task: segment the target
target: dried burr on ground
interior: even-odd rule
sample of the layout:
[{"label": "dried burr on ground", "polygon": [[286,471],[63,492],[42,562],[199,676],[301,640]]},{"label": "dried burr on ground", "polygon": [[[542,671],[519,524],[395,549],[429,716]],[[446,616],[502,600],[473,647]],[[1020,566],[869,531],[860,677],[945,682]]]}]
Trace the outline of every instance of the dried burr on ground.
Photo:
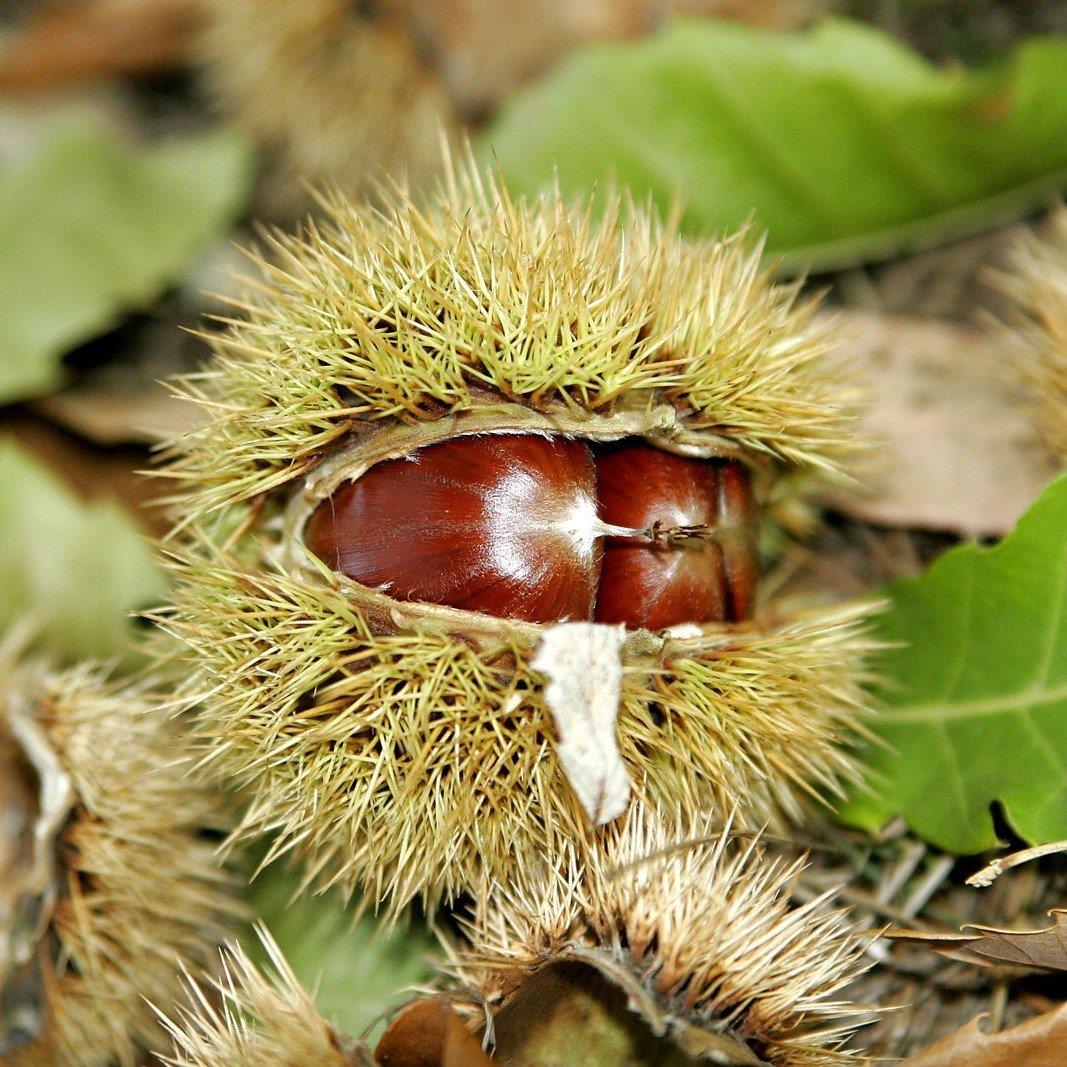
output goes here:
[{"label": "dried burr on ground", "polygon": [[142,689],[112,686],[89,666],[58,673],[34,664],[15,665],[10,644],[0,651],[0,763],[5,811],[0,898],[0,1055],[7,1064],[61,1064],[76,1067],[132,1066],[147,1048],[157,1047],[163,1034],[144,998],[164,1003],[178,993],[180,965],[198,966],[211,960],[217,943],[230,932],[236,913],[231,884],[216,861],[214,845],[199,832],[219,827],[213,792],[186,776],[191,760],[182,734]]},{"label": "dried burr on ground", "polygon": [[[790,905],[790,894],[807,863],[766,856],[757,835],[731,838],[729,820],[723,832],[705,836],[709,819],[692,814],[667,820],[635,806],[594,843],[568,848],[563,866],[525,868],[508,888],[481,894],[468,927],[471,948],[458,951],[453,964],[458,980],[473,994],[471,1019],[491,1018],[496,1047],[503,1062],[562,1062],[622,1046],[617,1063],[682,1063],[704,1061],[802,1066],[848,1062],[855,1054],[848,1039],[873,1013],[847,1000],[842,991],[865,971],[863,938],[855,936],[845,912],[825,907],[829,893],[800,906]],[[679,838],[671,827],[689,827]],[[645,1025],[634,1026],[634,1012]]]},{"label": "dried burr on ground", "polygon": [[199,43],[208,86],[229,117],[268,150],[274,165],[265,207],[273,213],[290,214],[306,208],[308,181],[330,181],[354,193],[365,191],[380,171],[405,172],[417,182],[436,170],[438,138],[456,122],[444,85],[426,69],[416,40],[395,16],[362,14],[351,0],[203,0],[205,26]]},{"label": "dried burr on ground", "polygon": [[[450,1005],[500,1062],[653,1065],[707,1062],[815,1067],[855,1061],[851,1035],[872,1016],[868,1009],[849,1002],[841,991],[863,974],[866,937],[856,937],[845,912],[828,907],[825,897],[794,907],[789,899],[806,864],[765,856],[759,838],[722,833],[704,837],[705,819],[687,820],[694,833],[676,839],[656,813],[635,807],[596,842],[568,845],[561,862],[524,869],[506,890],[491,886],[477,896],[467,923],[470,944],[448,946],[450,960],[425,1011],[399,1013],[378,1045],[382,1063],[474,1062],[477,1046],[466,1039],[468,1058],[435,1059],[431,1039]],[[265,975],[238,950],[228,952],[227,976],[219,984],[222,1007],[191,986],[187,1004],[170,1014],[168,1027],[175,1039],[174,1067],[217,1067],[234,1062],[302,1067],[309,1062],[348,1064],[380,1062],[322,1020],[279,951],[267,938],[273,970]]]},{"label": "dried burr on ground", "polygon": [[268,974],[260,970],[237,943],[230,943],[221,950],[221,978],[207,986],[187,973],[185,980],[186,1001],[175,1007],[169,1002],[156,1008],[174,1046],[162,1059],[173,1067],[284,1067],[351,1067],[375,1063],[354,1039],[340,1033],[317,1013],[313,998],[304,988],[265,928],[259,932],[273,968]]}]

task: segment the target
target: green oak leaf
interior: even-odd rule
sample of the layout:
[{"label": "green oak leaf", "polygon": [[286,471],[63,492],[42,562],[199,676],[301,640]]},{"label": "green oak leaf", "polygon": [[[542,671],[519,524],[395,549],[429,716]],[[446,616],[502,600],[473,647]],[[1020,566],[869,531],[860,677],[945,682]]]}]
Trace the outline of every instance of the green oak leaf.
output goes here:
[{"label": "green oak leaf", "polygon": [[[342,1031],[357,1038],[370,1028],[378,1029],[386,1014],[409,999],[408,989],[433,977],[430,959],[440,952],[428,930],[413,920],[388,930],[367,914],[354,921],[352,907],[344,905],[336,892],[314,895],[305,892],[293,898],[299,884],[296,876],[276,863],[263,870],[246,890],[245,899],[253,914],[264,922],[303,986],[313,993],[318,1011]],[[246,950],[262,966],[267,966],[267,958],[259,939],[250,933],[244,940]]]},{"label": "green oak leaf", "polygon": [[880,637],[891,644],[877,664],[881,710],[868,724],[889,746],[867,750],[873,774],[871,791],[855,795],[840,814],[847,822],[874,830],[899,813],[916,833],[948,851],[970,854],[997,844],[989,805],[1000,800],[1012,829],[1029,842],[1042,843],[1067,838],[1067,474],[1053,482],[1001,543],[990,549],[971,544],[951,549],[922,575],[889,587],[890,608],[880,621]]},{"label": "green oak leaf", "polygon": [[731,23],[704,20],[675,22],[659,35],[636,42],[594,46],[572,56],[549,78],[512,98],[482,138],[484,152],[495,156],[512,189],[531,194],[557,174],[564,192],[581,193],[608,179],[667,209],[679,202],[685,231],[730,232],[750,220],[767,233],[767,249],[787,267],[835,268],[922,247],[1017,216],[1067,185],[1067,39],[1035,39],[1020,46],[1009,59],[990,71],[939,70],[885,34],[856,23],[830,20],[802,33],[779,34]]},{"label": "green oak leaf", "polygon": [[245,201],[252,175],[252,159],[248,146],[228,132],[216,130],[193,137],[132,149],[95,130],[68,128],[56,129],[28,159],[0,169],[0,402],[9,402],[54,389],[60,377],[59,358],[72,348],[115,326],[126,313],[149,304],[169,285],[179,279],[193,257],[230,224]]},{"label": "green oak leaf", "polygon": [[135,660],[136,623],[129,617],[133,611],[156,605],[161,600],[166,583],[148,544],[118,504],[84,504],[73,498],[45,469],[11,443],[0,441],[0,630],[25,619],[39,628],[39,642],[59,659],[66,661],[84,658]]}]

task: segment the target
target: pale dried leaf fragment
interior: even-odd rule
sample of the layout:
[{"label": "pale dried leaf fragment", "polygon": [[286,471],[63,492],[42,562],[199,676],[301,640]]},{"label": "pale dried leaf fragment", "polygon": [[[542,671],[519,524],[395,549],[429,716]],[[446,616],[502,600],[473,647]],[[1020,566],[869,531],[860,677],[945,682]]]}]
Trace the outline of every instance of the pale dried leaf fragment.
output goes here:
[{"label": "pale dried leaf fragment", "polygon": [[197,427],[202,421],[189,405],[161,388],[123,388],[89,386],[47,396],[35,401],[34,408],[50,420],[95,444],[108,448],[131,444],[154,445],[162,439],[171,439]]},{"label": "pale dried leaf fragment", "polygon": [[1067,1003],[1056,1010],[1038,1016],[1006,1030],[988,1033],[982,1029],[981,1023],[985,1015],[979,1015],[921,1052],[903,1061],[903,1067],[1003,1067],[1014,1064],[1030,1067],[1060,1067],[1064,1061],[1064,1050],[1067,1046]]},{"label": "pale dried leaf fragment", "polygon": [[1013,397],[1019,383],[1012,379],[1003,341],[985,332],[956,323],[854,311],[841,313],[840,322],[857,377],[870,390],[871,402],[863,414],[863,437],[879,442],[876,450],[861,459],[862,468],[854,471],[867,490],[858,493],[854,486],[833,491],[832,506],[861,520],[887,525],[949,531],[968,536],[1006,535],[1052,477],[1056,469],[1035,445],[1027,407]]},{"label": "pale dried leaf fragment", "polygon": [[630,793],[630,778],[618,750],[615,733],[620,701],[622,672],[621,652],[625,637],[625,627],[583,622],[564,622],[546,628],[531,668],[547,676],[544,695],[559,734],[556,750],[562,769],[594,825],[606,824],[625,812]]},{"label": "pale dried leaf fragment", "polygon": [[1067,971],[1067,909],[1055,909],[1049,913],[1053,919],[1053,926],[1036,930],[1004,930],[981,926],[968,926],[963,928],[974,932],[949,933],[904,931],[891,931],[884,935],[892,939],[922,946],[945,956],[984,967],[1013,966],[1053,971]]}]

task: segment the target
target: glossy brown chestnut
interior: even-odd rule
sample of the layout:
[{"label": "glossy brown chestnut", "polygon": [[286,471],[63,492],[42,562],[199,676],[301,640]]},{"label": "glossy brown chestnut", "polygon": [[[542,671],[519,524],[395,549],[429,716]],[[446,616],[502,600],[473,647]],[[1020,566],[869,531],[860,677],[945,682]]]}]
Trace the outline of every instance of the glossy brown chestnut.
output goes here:
[{"label": "glossy brown chestnut", "polygon": [[332,567],[365,586],[380,587],[397,599],[442,604],[497,616],[541,622],[592,618],[601,553],[596,534],[595,470],[590,450],[582,442],[524,434],[494,434],[456,438],[419,449],[409,457],[377,463],[356,480],[343,483],[309,518],[304,535],[308,548]]},{"label": "glossy brown chestnut", "polygon": [[751,617],[754,610],[759,568],[759,516],[747,468],[735,461],[724,461],[719,466],[719,508],[720,522],[724,528],[720,539],[730,599],[730,619],[737,621]]},{"label": "glossy brown chestnut", "polygon": [[606,540],[595,617],[599,621],[655,630],[685,622],[736,621],[751,613],[757,568],[754,537],[755,511],[746,470],[736,462],[687,459],[635,441],[607,451],[596,460],[601,520],[615,526],[635,528],[705,527],[707,535],[672,542],[613,537]]}]

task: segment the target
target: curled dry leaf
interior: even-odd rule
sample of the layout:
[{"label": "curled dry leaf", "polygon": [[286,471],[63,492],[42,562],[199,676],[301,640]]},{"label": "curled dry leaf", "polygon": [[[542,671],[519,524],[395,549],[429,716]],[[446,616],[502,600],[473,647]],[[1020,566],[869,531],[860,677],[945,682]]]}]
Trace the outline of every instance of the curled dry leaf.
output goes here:
[{"label": "curled dry leaf", "polygon": [[967,878],[966,884],[973,887],[988,887],[1002,874],[1007,870],[1036,859],[1055,854],[1067,852],[1067,840],[1040,845],[1015,852],[1008,855],[995,858],[988,864]]},{"label": "curled dry leaf", "polygon": [[844,312],[840,317],[860,379],[870,384],[872,402],[864,415],[866,435],[880,443],[876,451],[862,461],[861,481],[872,490],[858,493],[853,486],[837,491],[831,502],[839,510],[870,523],[951,531],[967,536],[1005,535],[1056,472],[1050,462],[1034,445],[1028,410],[1011,396],[1018,383],[1008,379],[1003,341],[974,328],[953,323],[860,312]]},{"label": "curled dry leaf", "polygon": [[981,926],[969,926],[962,929],[975,932],[948,933],[900,931],[890,931],[885,936],[897,940],[923,946],[950,958],[984,967],[1011,966],[1053,971],[1067,971],[1067,909],[1056,909],[1049,913],[1053,919],[1053,926],[1036,930],[1004,930]]},{"label": "curled dry leaf", "polygon": [[384,1033],[375,1052],[375,1061],[383,1067],[487,1067],[492,1062],[473,1033],[466,1027],[446,996],[438,995],[416,1001],[406,1006],[396,1017]]},{"label": "curled dry leaf", "polygon": [[1006,1067],[1010,1065],[1025,1065],[1029,1067],[1060,1067],[1064,1061],[1064,1050],[1067,1045],[1067,1003],[1055,1011],[1043,1014],[1006,1030],[990,1033],[982,1029],[983,1016],[977,1016],[962,1027],[938,1041],[922,1052],[903,1061],[903,1067]]}]

